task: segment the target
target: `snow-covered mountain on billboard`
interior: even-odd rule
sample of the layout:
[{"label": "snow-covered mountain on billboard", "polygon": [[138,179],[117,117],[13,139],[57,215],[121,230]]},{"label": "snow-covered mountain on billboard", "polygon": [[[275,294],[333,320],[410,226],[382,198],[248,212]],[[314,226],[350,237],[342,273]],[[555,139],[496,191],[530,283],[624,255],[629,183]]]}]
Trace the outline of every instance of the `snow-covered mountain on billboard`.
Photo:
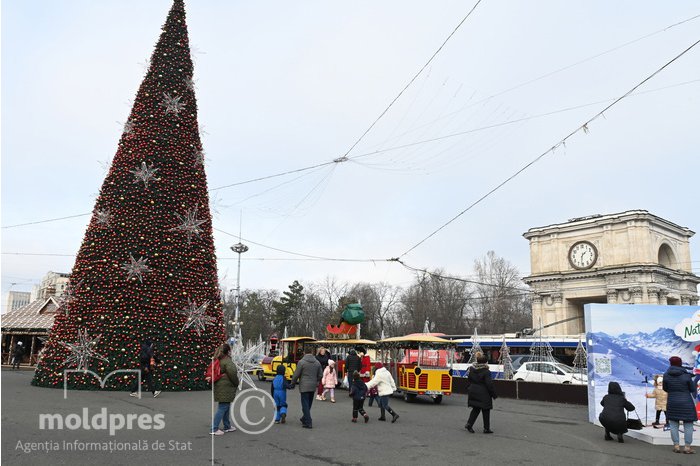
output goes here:
[{"label": "snow-covered mountain on billboard", "polygon": [[593,354],[605,355],[611,359],[612,365],[612,374],[605,379],[616,380],[624,380],[630,383],[640,383],[646,376],[650,378],[655,374],[664,373],[669,366],[668,357],[675,355],[679,356],[685,361],[692,360],[693,345],[676,336],[673,330],[668,328],[661,328],[650,334],[642,332],[632,334],[621,334],[615,338],[603,332],[591,333]]},{"label": "snow-covered mountain on billboard", "polygon": [[666,358],[667,361],[671,356],[684,355],[690,355],[694,344],[686,341],[677,336],[671,328],[661,328],[650,334],[642,332],[634,334],[622,334],[613,339],[619,344],[631,347],[641,348],[652,353],[657,353]]}]

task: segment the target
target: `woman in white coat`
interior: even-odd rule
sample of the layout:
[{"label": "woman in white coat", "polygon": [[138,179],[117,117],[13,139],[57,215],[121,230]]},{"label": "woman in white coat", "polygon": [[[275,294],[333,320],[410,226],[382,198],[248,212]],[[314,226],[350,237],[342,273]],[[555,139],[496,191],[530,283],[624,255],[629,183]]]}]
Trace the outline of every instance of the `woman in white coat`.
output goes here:
[{"label": "woman in white coat", "polygon": [[396,389],[395,383],[389,371],[385,368],[384,368],[382,363],[376,363],[374,376],[366,385],[368,389],[376,386],[379,394],[379,404],[381,415],[379,419],[381,421],[385,421],[385,411],[388,411],[392,416],[392,424],[400,417],[389,405],[389,398]]}]

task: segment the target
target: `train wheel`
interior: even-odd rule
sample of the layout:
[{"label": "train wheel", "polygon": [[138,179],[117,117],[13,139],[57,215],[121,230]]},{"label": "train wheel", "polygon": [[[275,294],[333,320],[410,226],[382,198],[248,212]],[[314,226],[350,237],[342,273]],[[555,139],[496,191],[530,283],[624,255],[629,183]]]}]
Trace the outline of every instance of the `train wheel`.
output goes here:
[{"label": "train wheel", "polygon": [[435,404],[440,404],[442,401],[443,396],[442,395],[438,395],[433,398],[434,405]]},{"label": "train wheel", "polygon": [[263,370],[258,370],[257,373],[257,377],[259,381],[265,381],[265,377],[264,372]]},{"label": "train wheel", "polygon": [[408,393],[404,393],[404,401],[408,403],[414,403],[417,395],[416,394]]}]

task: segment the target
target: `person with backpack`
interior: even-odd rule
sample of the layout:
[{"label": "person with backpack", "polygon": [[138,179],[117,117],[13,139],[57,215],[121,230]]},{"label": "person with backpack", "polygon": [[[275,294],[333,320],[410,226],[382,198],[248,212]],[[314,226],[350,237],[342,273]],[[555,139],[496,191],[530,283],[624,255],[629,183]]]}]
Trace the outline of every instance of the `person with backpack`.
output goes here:
[{"label": "person with backpack", "polygon": [[369,420],[369,417],[363,408],[366,395],[368,390],[366,385],[356,370],[353,375],[353,381],[350,390],[349,396],[353,397],[352,423],[356,423],[357,421],[358,413],[362,415],[366,424]]},{"label": "person with backpack", "polygon": [[[218,347],[214,355],[210,368],[207,372],[207,376],[211,375],[211,380],[214,386],[214,400],[218,403],[218,407],[214,416],[210,432],[211,435],[220,436],[227,432],[233,432],[237,429],[231,425],[230,418],[230,407],[235,397],[239,382],[237,369],[230,356],[231,348],[226,342]],[[224,430],[219,429],[219,424],[223,421]],[[220,370],[217,375],[217,365]]]},{"label": "person with backpack", "polygon": [[276,409],[275,424],[284,423],[286,422],[287,408],[287,396],[286,391],[292,388],[291,383],[285,379],[286,367],[284,364],[279,364],[276,369],[276,374],[271,384],[271,394],[275,403]]},{"label": "person with backpack", "polygon": [[[156,390],[153,380],[153,372],[156,366],[162,364],[162,361],[155,355],[153,342],[149,339],[143,341],[139,355],[139,366],[141,374],[141,382],[146,381],[148,389],[153,395],[154,398],[159,396],[161,392],[160,390]],[[131,389],[131,393],[130,396],[140,398],[139,387],[139,379],[136,378]]]}]

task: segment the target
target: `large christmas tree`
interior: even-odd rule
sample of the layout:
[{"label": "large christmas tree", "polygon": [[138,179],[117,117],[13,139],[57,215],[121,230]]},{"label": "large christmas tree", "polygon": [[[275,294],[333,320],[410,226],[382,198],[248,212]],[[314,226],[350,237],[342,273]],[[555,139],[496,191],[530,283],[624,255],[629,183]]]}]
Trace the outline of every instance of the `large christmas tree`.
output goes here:
[{"label": "large christmas tree", "polygon": [[[137,369],[139,350],[143,340],[150,339],[164,364],[155,374],[163,390],[188,390],[205,389],[204,372],[216,346],[225,339],[202,148],[198,132],[197,111],[192,77],[193,69],[182,0],[175,0],[151,58],[148,72],[138,91],[132,111],[125,125],[113,163],[103,184],[90,222],[72,271],[71,286],[64,298],[32,383],[39,386],[63,388],[63,369],[88,369],[103,377],[116,369]],[[89,374],[69,374],[69,387],[77,389],[99,389],[99,381]],[[127,390],[135,375],[114,374],[106,383],[106,389]]]}]

